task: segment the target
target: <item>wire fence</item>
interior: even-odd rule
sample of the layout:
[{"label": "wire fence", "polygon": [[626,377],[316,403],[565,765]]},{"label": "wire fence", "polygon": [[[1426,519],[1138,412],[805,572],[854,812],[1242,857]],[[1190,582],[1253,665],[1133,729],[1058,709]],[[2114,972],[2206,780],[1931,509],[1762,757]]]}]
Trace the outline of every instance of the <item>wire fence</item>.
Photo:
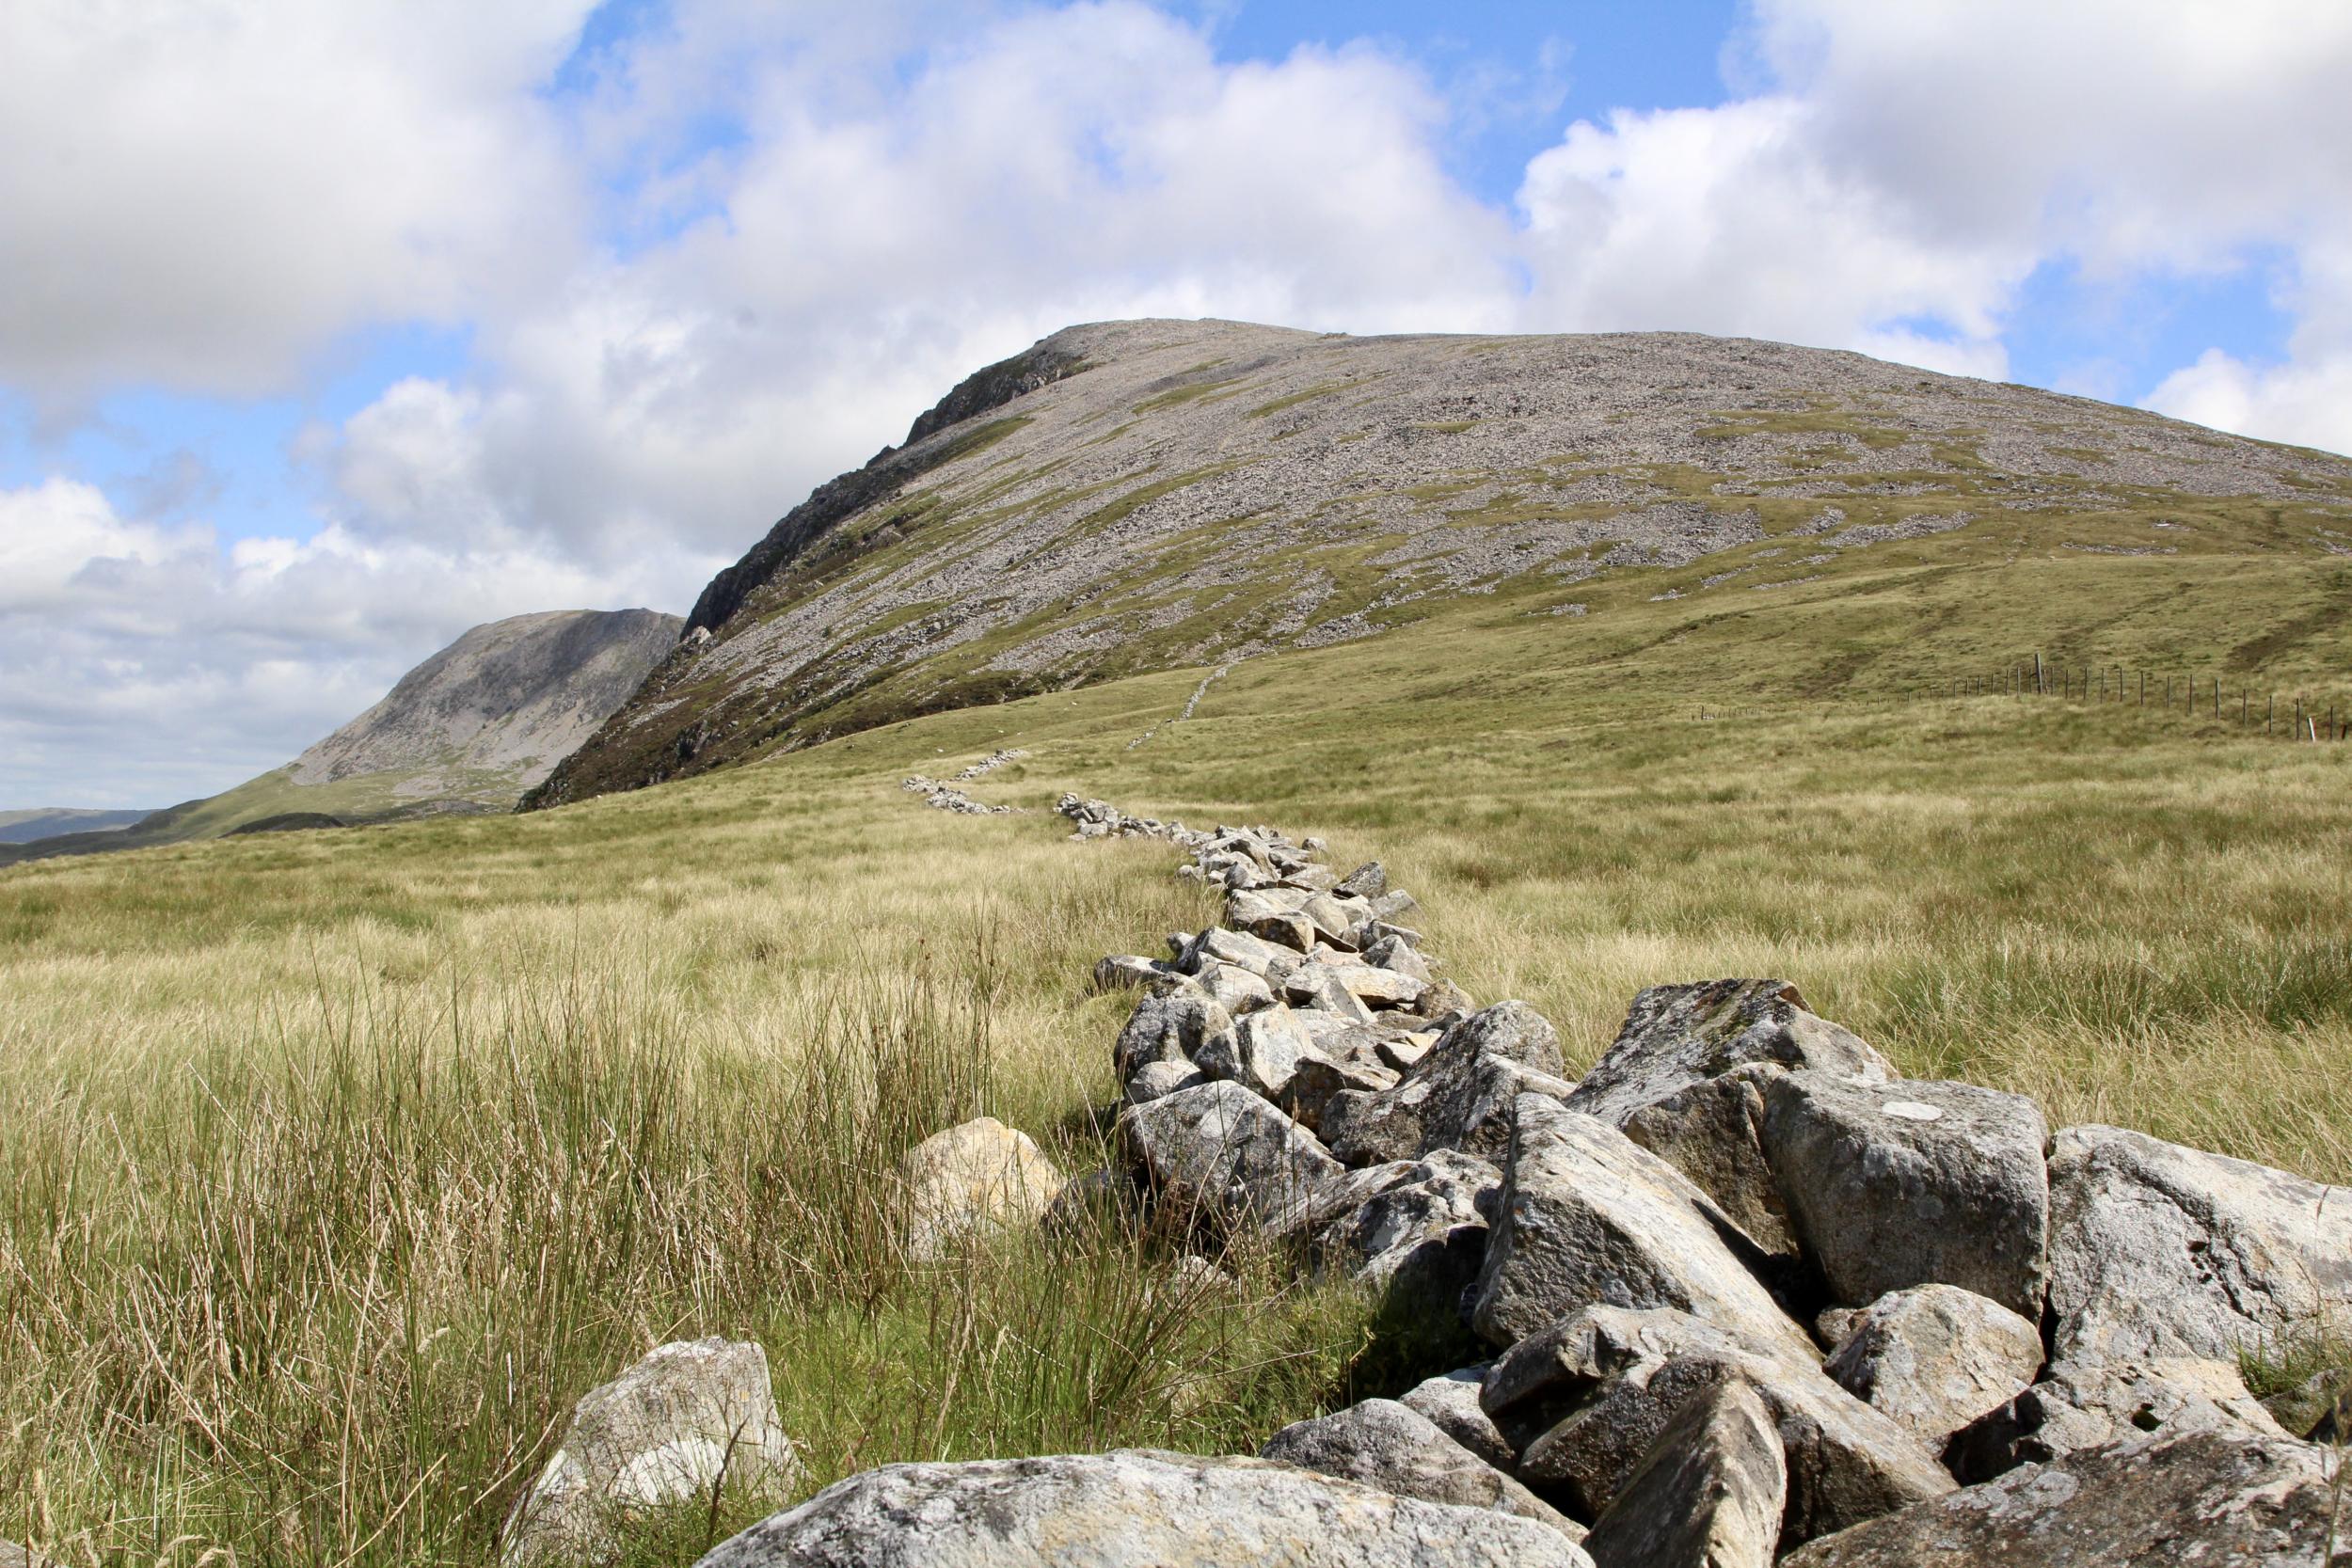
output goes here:
[{"label": "wire fence", "polygon": [[2038,653],[1997,673],[1953,673],[1919,687],[1915,695],[1925,698],[2006,697],[2020,701],[2039,699],[2121,705],[2235,723],[2243,731],[2305,743],[2342,742],[2352,728],[2352,705],[2316,699],[2304,693],[2258,690],[2242,683],[2231,690],[2220,677],[2046,660]]}]

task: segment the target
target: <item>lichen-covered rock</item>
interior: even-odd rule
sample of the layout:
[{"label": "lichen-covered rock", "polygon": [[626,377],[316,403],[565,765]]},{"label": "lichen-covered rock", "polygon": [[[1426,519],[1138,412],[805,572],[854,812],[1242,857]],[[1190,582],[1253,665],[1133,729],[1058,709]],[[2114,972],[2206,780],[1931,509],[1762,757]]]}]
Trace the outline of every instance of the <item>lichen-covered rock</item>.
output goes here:
[{"label": "lichen-covered rock", "polygon": [[1263,1460],[1119,1450],[1107,1453],[945,1465],[897,1465],[856,1475],[724,1543],[704,1558],[699,1568],[1591,1568],[1591,1559],[1554,1528],[1504,1513],[1423,1501]]},{"label": "lichen-covered rock", "polygon": [[1195,1064],[1207,1042],[1232,1030],[1233,1017],[1193,982],[1161,995],[1148,995],[1138,1002],[1114,1046],[1114,1064],[1120,1082],[1129,1081],[1139,1068],[1153,1060]]},{"label": "lichen-covered rock", "polygon": [[1564,1078],[1558,1037],[1549,1022],[1523,1002],[1504,1002],[1470,1016],[1449,1029],[1391,1089],[1376,1095],[1337,1097],[1324,1113],[1335,1152],[1350,1165],[1416,1158],[1436,1148],[1455,1148],[1491,1161],[1500,1159],[1508,1145],[1513,1102],[1524,1093],[1564,1098],[1571,1087]]},{"label": "lichen-covered rock", "polygon": [[1201,967],[1212,961],[1234,965],[1256,973],[1272,984],[1279,984],[1300,960],[1299,954],[1247,933],[1220,927],[1209,927],[1187,945],[1179,967],[1190,974],[1197,974]]},{"label": "lichen-covered rock", "polygon": [[2282,1172],[2106,1126],[2065,1129],[2053,1140],[2050,1305],[2057,1321],[2052,1359],[2059,1363],[2184,1357],[2233,1361],[2240,1352],[2290,1346],[2324,1323],[2352,1323],[2352,1203],[2344,1192]]},{"label": "lichen-covered rock", "polygon": [[1311,1052],[1300,1058],[1295,1069],[1276,1098],[1279,1104],[1303,1125],[1321,1135],[1325,1132],[1325,1111],[1337,1097],[1347,1094],[1374,1095],[1394,1086],[1401,1076],[1377,1055],[1368,1060],[1354,1056],[1337,1060]]},{"label": "lichen-covered rock", "polygon": [[1265,1101],[1236,1083],[1217,1081],[1170,1094],[1123,1111],[1117,1125],[1120,1139],[1163,1205],[1178,1214],[1218,1225],[1264,1224],[1297,1209],[1343,1168],[1315,1138]]},{"label": "lichen-covered rock", "polygon": [[1369,1485],[1397,1496],[1506,1513],[1546,1524],[1578,1541],[1583,1529],[1453,1439],[1424,1417],[1399,1402],[1375,1398],[1327,1416],[1283,1427],[1261,1450],[1261,1457]]},{"label": "lichen-covered rock", "polygon": [[1136,955],[1111,955],[1099,959],[1093,972],[1093,984],[1096,990],[1139,990],[1157,985],[1167,978],[1170,970],[1159,961]]},{"label": "lichen-covered rock", "polygon": [[1140,1104],[1174,1092],[1208,1082],[1209,1076],[1187,1061],[1174,1060],[1157,1060],[1144,1063],[1126,1081],[1121,1094],[1128,1104]]},{"label": "lichen-covered rock", "polygon": [[1952,1434],[2008,1402],[2032,1383],[2043,1361],[2043,1348],[2037,1325],[1995,1303],[1952,1286],[1932,1284],[1887,1294],[1853,1315],[1824,1370],[1841,1386],[1896,1421],[1938,1453]]},{"label": "lichen-covered rock", "polygon": [[893,1170],[906,1207],[908,1254],[918,1261],[935,1260],[974,1238],[1036,1223],[1061,1190],[1065,1179],[1025,1134],[986,1116],[934,1134],[903,1154]]},{"label": "lichen-covered rock", "polygon": [[2152,1434],[2208,1431],[2265,1437],[2289,1436],[2247,1388],[2234,1364],[2190,1358],[2160,1358],[2145,1361],[2122,1360],[2055,1367],[2042,1379],[1960,1431],[1947,1447],[1947,1462],[1963,1481],[1986,1481],[2022,1464],[2044,1463],[2113,1442]]},{"label": "lichen-covered rock", "polygon": [[1302,1064],[1317,1055],[1297,1016],[1288,1007],[1277,1004],[1241,1017],[1232,1031],[1216,1036],[1206,1041],[1197,1064],[1209,1075],[1235,1082],[1268,1100],[1279,1100]]},{"label": "lichen-covered rock", "polygon": [[1319,1188],[1293,1223],[1322,1266],[1378,1291],[1395,1305],[1417,1304],[1443,1322],[1454,1321],[1463,1291],[1476,1276],[1486,1249],[1490,1215],[1500,1192],[1501,1173],[1491,1164],[1455,1151],[1439,1149],[1416,1162],[1399,1162],[1345,1173]]},{"label": "lichen-covered rock", "polygon": [[2049,1195],[2043,1158],[2048,1131],[2038,1108],[2022,1097],[1954,1083],[1870,1084],[1817,1070],[1778,1073],[1764,1081],[1763,1146],[1795,1231],[1840,1303],[1860,1306],[1893,1291],[1933,1282],[1957,1285],[2038,1321],[2047,1271]]},{"label": "lichen-covered rock", "polygon": [[1490,1363],[1482,1363],[1424,1380],[1401,1396],[1399,1402],[1426,1418],[1454,1440],[1488,1464],[1507,1472],[1516,1462],[1516,1452],[1480,1403],[1480,1395]]},{"label": "lichen-covered rock", "polygon": [[1619,1126],[1639,1108],[1749,1062],[1768,1062],[1792,1069],[1811,1069],[1865,1082],[1884,1082],[1897,1076],[1885,1059],[1853,1034],[1811,1013],[1794,985],[1776,979],[1726,979],[1650,988],[1638,994],[1615,1041],[1580,1083],[1570,1101],[1572,1108]]},{"label": "lichen-covered rock", "polygon": [[2328,1450],[2288,1440],[2201,1432],[2149,1436],[2089,1451],[2050,1465],[2024,1467],[1988,1484],[1967,1488],[1813,1543],[1785,1560],[1786,1568],[2177,1568],[2184,1564],[2244,1565],[2248,1568],[2327,1568],[2331,1541],[2342,1563],[2344,1497],[2331,1481]]},{"label": "lichen-covered rock", "polygon": [[1500,1210],[1477,1286],[1474,1326],[1488,1342],[1505,1347],[1585,1307],[1664,1307],[1686,1312],[1728,1330],[1780,1345],[1793,1357],[1812,1359],[1811,1343],[1724,1237],[1733,1229],[1703,1194],[1673,1168],[1601,1120],[1567,1110],[1548,1096],[1527,1095],[1518,1101]]},{"label": "lichen-covered rock", "polygon": [[1802,1249],[1790,1225],[1785,1202],[1761,1145],[1765,1082],[1786,1070],[1773,1064],[1748,1064],[1678,1089],[1634,1111],[1622,1124],[1628,1138],[1671,1164],[1709,1197],[1758,1249],[1791,1269],[1802,1267]]},{"label": "lichen-covered rock", "polygon": [[1578,1312],[1511,1347],[1488,1370],[1481,1403],[1518,1451],[1518,1479],[1581,1516],[1605,1513],[1685,1401],[1734,1376],[1751,1384],[1773,1417],[1788,1477],[1781,1547],[1833,1531],[1949,1490],[1954,1482],[1910,1433],[1832,1382],[1808,1356],[1790,1356],[1780,1339],[1734,1334],[1681,1312],[1596,1307]]},{"label": "lichen-covered rock", "polygon": [[765,1353],[757,1344],[707,1338],[662,1345],[615,1380],[582,1396],[553,1456],[510,1512],[503,1532],[502,1560],[510,1568],[566,1565],[610,1554],[627,1519],[648,1510],[710,1498],[714,1488],[733,1487],[755,1498],[781,1497],[798,1470],[794,1449],[779,1424]]},{"label": "lichen-covered rock", "polygon": [[1774,1420],[1755,1389],[1734,1376],[1698,1392],[1675,1414],[1605,1513],[1595,1522],[1585,1545],[1600,1568],[1771,1568],[1778,1541],[1788,1477]]}]

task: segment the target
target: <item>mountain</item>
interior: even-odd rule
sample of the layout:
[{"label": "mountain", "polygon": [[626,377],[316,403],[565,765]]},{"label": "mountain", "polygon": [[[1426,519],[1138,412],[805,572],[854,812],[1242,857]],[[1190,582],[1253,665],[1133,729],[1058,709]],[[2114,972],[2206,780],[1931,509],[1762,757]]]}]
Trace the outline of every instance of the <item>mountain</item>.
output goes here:
[{"label": "mountain", "polygon": [[1786,344],[1664,333],[1539,337],[1344,337],[1225,322],[1137,321],[1071,327],[968,379],[866,466],[823,484],[704,591],[682,641],[634,696],[524,801],[530,807],[632,788],[930,712],[1144,673],[1370,638],[1470,603],[1573,616],[1610,597],[1664,598],[1857,579],[1893,564],[1981,564],[2035,550],[2079,559],[2264,552],[2313,559],[2352,554],[2352,461],[2238,438],[2137,410]]},{"label": "mountain", "polygon": [[99,832],[131,826],[151,814],[142,810],[110,810],[73,808],[35,808],[0,812],[0,845],[24,844],[72,833]]},{"label": "mountain", "polygon": [[675,616],[638,609],[613,611],[573,610],[529,614],[476,626],[404,675],[384,699],[283,766],[217,796],[183,803],[106,833],[74,832],[0,855],[15,859],[133,847],[241,832],[344,825],[444,813],[507,811],[623,703],[675,643],[683,623]]}]

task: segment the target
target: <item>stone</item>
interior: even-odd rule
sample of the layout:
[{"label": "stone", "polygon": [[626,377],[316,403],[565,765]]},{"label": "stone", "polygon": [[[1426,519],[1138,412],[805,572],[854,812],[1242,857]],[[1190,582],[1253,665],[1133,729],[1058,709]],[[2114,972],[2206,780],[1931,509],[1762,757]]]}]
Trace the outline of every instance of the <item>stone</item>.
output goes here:
[{"label": "stone", "polygon": [[1359,866],[1335,884],[1338,888],[1350,894],[1368,900],[1379,897],[1388,891],[1388,879],[1383,863],[1375,860]]},{"label": "stone", "polygon": [[1395,1496],[1505,1513],[1545,1524],[1575,1540],[1582,1538],[1582,1528],[1458,1443],[1422,1415],[1397,1401],[1375,1398],[1326,1417],[1297,1422],[1282,1429],[1261,1449],[1261,1457],[1368,1485]]},{"label": "stone", "polygon": [[1199,1057],[1206,1041],[1233,1029],[1232,1016],[1201,990],[1195,988],[1173,990],[1164,995],[1148,995],[1136,1005],[1114,1047],[1114,1061],[1119,1078],[1124,1084],[1148,1061],[1168,1061],[1191,1064]]},{"label": "stone", "polygon": [[1407,919],[1421,908],[1418,902],[1410,894],[1399,889],[1391,888],[1368,899],[1370,916],[1382,922],[1397,923]]},{"label": "stone", "polygon": [[788,1491],[799,1461],[779,1423],[765,1353],[758,1344],[714,1338],[663,1344],[618,1378],[582,1396],[553,1456],[512,1508],[502,1532],[501,1560],[509,1568],[566,1564],[611,1555],[628,1520],[648,1510],[708,1499],[723,1486],[757,1499],[779,1498]]},{"label": "stone", "polygon": [[1840,1303],[1860,1306],[1893,1291],[1932,1282],[1957,1285],[2038,1322],[2048,1271],[2049,1190],[2043,1157],[2048,1132],[2039,1109],[2022,1097],[1951,1082],[1862,1083],[1818,1070],[1778,1073],[1764,1082],[1763,1146],[1788,1208],[1790,1224]]},{"label": "stone", "polygon": [[1046,1235],[1061,1237],[1079,1237],[1121,1227],[1131,1218],[1135,1194],[1133,1181],[1125,1173],[1103,1168],[1078,1176],[1066,1182],[1047,1208],[1040,1223]]},{"label": "stone", "polygon": [[1399,974],[1419,982],[1413,992],[1415,1001],[1434,977],[1426,958],[1399,936],[1392,934],[1381,938],[1360,951],[1366,963]]},{"label": "stone", "polygon": [[1558,1529],[1506,1513],[1406,1497],[1265,1460],[1114,1449],[1111,1453],[950,1464],[895,1465],[860,1473],[723,1543],[700,1560],[699,1568],[1591,1568],[1591,1560]]},{"label": "stone", "polygon": [[1112,955],[1099,960],[1093,972],[1093,987],[1100,991],[1140,989],[1158,983],[1168,972],[1168,967],[1156,960],[1135,955]]},{"label": "stone", "polygon": [[2171,1568],[2184,1564],[2244,1564],[2250,1568],[2325,1568],[2329,1555],[2342,1563],[2344,1497],[2331,1482],[2328,1451],[2291,1440],[2209,1432],[2148,1436],[2082,1453],[2051,1465],[2021,1468],[1991,1483],[1958,1491],[1819,1541],[1783,1560],[1786,1568]]},{"label": "stone", "polygon": [[1491,1164],[1454,1150],[1437,1150],[1422,1158],[1348,1172],[1318,1188],[1290,1227],[1306,1238],[1319,1265],[1380,1291],[1391,1305],[1421,1305],[1442,1322],[1453,1322],[1464,1290],[1474,1280],[1486,1249],[1490,1218],[1500,1193],[1501,1175]]},{"label": "stone", "polygon": [[1285,980],[1285,995],[1300,1006],[1325,1012],[1358,1025],[1369,1025],[1375,1021],[1371,1008],[1342,983],[1333,966],[1311,962],[1303,964]]},{"label": "stone", "polygon": [[1302,1057],[1281,1091],[1275,1097],[1279,1104],[1303,1126],[1322,1135],[1326,1111],[1333,1099],[1343,1094],[1375,1094],[1395,1085],[1400,1075],[1378,1061],[1351,1056],[1338,1061],[1312,1052]]},{"label": "stone", "polygon": [[1417,1016],[1431,1020],[1449,1020],[1454,1017],[1468,1015],[1476,1009],[1470,995],[1450,979],[1441,976],[1435,979],[1415,1002],[1412,1010]]},{"label": "stone", "polygon": [[1187,1061],[1158,1060],[1145,1063],[1129,1077],[1123,1087],[1123,1098],[1128,1104],[1139,1104],[1209,1081],[1208,1075]]},{"label": "stone", "polygon": [[2102,1445],[2157,1433],[2220,1431],[2248,1436],[2289,1436],[2246,1387],[2235,1365],[2191,1358],[2163,1358],[2148,1361],[2117,1361],[2054,1368],[2044,1378],[1956,1433],[1946,1450],[1947,1463],[1963,1481],[1986,1481],[2021,1465],[2044,1463]]},{"label": "stone", "polygon": [[1242,1018],[1232,1034],[1220,1037],[1205,1050],[1200,1065],[1209,1075],[1232,1081],[1269,1100],[1280,1100],[1303,1064],[1321,1059],[1293,1009],[1278,1004]]},{"label": "stone", "polygon": [[2085,1125],[2057,1134],[2049,1164],[2052,1210],[2049,1304],[2056,1319],[2054,1362],[2187,1357],[2233,1361],[2242,1351],[2274,1351],[2296,1343],[2323,1324],[2352,1323],[2352,1203],[2344,1193],[2268,1167],[2184,1148],[2115,1128]]},{"label": "stone", "polygon": [[1478,1401],[1489,1363],[1483,1363],[1424,1380],[1400,1397],[1400,1402],[1430,1420],[1454,1441],[1484,1461],[1507,1473],[1516,1461],[1515,1451]]},{"label": "stone", "polygon": [[1802,1252],[1778,1185],[1762,1148],[1763,1084],[1785,1070],[1772,1064],[1748,1064],[1717,1077],[1701,1080],[1635,1110],[1622,1124],[1627,1136],[1677,1168],[1710,1198],[1757,1248],[1790,1267],[1801,1265]]},{"label": "stone", "polygon": [[1186,946],[1182,965],[1187,973],[1195,973],[1209,960],[1234,965],[1253,972],[1275,985],[1298,963],[1298,956],[1290,950],[1244,932],[1211,927]]},{"label": "stone", "polygon": [[1823,1369],[1839,1385],[1896,1421],[1939,1454],[1951,1435],[2006,1402],[2033,1383],[2045,1354],[2037,1324],[1983,1297],[1949,1285],[1931,1284],[1888,1294],[1852,1315],[1838,1348]]},{"label": "stone", "polygon": [[1337,1096],[1325,1111],[1335,1152],[1350,1165],[1418,1157],[1435,1148],[1449,1148],[1498,1161],[1509,1144],[1512,1105],[1523,1095],[1565,1097],[1571,1087],[1563,1077],[1558,1037],[1549,1022],[1523,1002],[1502,1002],[1454,1025],[1389,1091],[1371,1097]]},{"label": "stone", "polygon": [[1515,1345],[1491,1366],[1482,1391],[1482,1405],[1518,1451],[1518,1478],[1540,1494],[1584,1517],[1605,1513],[1685,1401],[1733,1376],[1748,1382],[1772,1414],[1789,1478],[1780,1544],[1782,1549],[1952,1489],[1953,1480],[1907,1432],[1837,1386],[1808,1357],[1791,1357],[1778,1338],[1732,1334],[1682,1312],[1595,1307],[1569,1316]]},{"label": "stone", "polygon": [[1343,1169],[1319,1141],[1259,1096],[1235,1083],[1219,1081],[1179,1091],[1121,1112],[1117,1127],[1123,1145],[1146,1177],[1159,1202],[1182,1215],[1223,1227],[1263,1224],[1305,1204],[1319,1186]]},{"label": "stone", "polygon": [[1749,1062],[1772,1062],[1790,1069],[1811,1069],[1869,1082],[1884,1082],[1898,1076],[1882,1056],[1856,1036],[1810,1013],[1795,986],[1778,979],[1727,979],[1698,983],[1652,987],[1639,992],[1614,1042],[1579,1084],[1571,1107],[1619,1126],[1640,1107]]},{"label": "stone", "polygon": [[1409,1006],[1427,986],[1403,972],[1359,961],[1310,962],[1292,972],[1285,982],[1287,990],[1296,999],[1305,1000],[1314,994],[1311,990],[1304,997],[1298,993],[1302,985],[1335,984],[1349,994],[1371,1005],[1392,1007]]},{"label": "stone", "polygon": [[2288,1434],[2321,1443],[2340,1442],[2347,1430],[2347,1414],[2352,1412],[2352,1366],[2340,1366],[2317,1370],[2296,1386],[2259,1402]]},{"label": "stone", "polygon": [[1812,1359],[1812,1345],[1724,1238],[1738,1234],[1710,1201],[1680,1174],[1598,1118],[1573,1113],[1547,1096],[1526,1095],[1518,1100],[1500,1209],[1477,1287],[1473,1326],[1488,1342],[1505,1347],[1585,1307],[1672,1307],[1735,1333],[1768,1340],[1796,1358]]},{"label": "stone", "polygon": [[1196,978],[1215,1002],[1236,1019],[1278,1004],[1274,992],[1262,974],[1240,966],[1212,960],[1205,963]]},{"label": "stone", "polygon": [[1601,1568],[1772,1568],[1780,1533],[1788,1476],[1774,1420],[1757,1393],[1740,1378],[1730,1377],[1698,1392],[1677,1410],[1606,1511],[1596,1520],[1584,1544]]},{"label": "stone", "polygon": [[1354,952],[1354,943],[1349,934],[1361,918],[1343,895],[1332,893],[1315,893],[1309,895],[1297,911],[1311,922],[1321,942],[1344,951]]},{"label": "stone", "polygon": [[25,1547],[0,1538],[0,1568],[56,1568],[51,1560],[35,1554]]},{"label": "stone", "polygon": [[1375,1055],[1379,1062],[1400,1075],[1416,1066],[1433,1047],[1438,1035],[1434,1032],[1420,1032],[1394,1038],[1380,1040],[1375,1047]]},{"label": "stone", "polygon": [[1302,890],[1321,892],[1333,890],[1340,885],[1341,878],[1327,866],[1306,863],[1284,870],[1280,879],[1282,885]]},{"label": "stone", "polygon": [[935,1261],[976,1239],[1037,1223],[1064,1185],[1064,1178],[1025,1134],[986,1116],[932,1135],[900,1156],[893,1170],[905,1202],[908,1256],[918,1261]]}]

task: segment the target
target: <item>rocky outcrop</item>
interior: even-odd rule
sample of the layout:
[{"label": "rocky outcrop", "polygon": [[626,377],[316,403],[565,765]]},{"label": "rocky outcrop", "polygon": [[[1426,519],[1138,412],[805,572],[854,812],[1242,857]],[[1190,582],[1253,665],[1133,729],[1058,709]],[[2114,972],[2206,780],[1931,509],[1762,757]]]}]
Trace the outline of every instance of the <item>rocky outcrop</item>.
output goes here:
[{"label": "rocky outcrop", "polygon": [[1263,1460],[1121,1450],[1107,1453],[946,1465],[898,1465],[863,1472],[724,1543],[703,1559],[701,1568],[1589,1568],[1592,1560],[1557,1528],[1506,1513],[1424,1501]]}]

